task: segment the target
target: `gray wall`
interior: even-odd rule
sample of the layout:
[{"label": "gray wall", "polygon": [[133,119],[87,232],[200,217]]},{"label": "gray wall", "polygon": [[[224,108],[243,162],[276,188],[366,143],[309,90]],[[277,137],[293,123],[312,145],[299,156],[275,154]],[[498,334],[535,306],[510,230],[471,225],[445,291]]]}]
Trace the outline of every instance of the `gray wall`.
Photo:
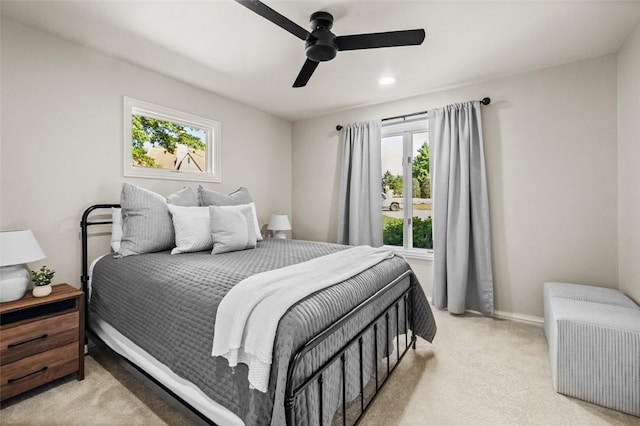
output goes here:
[{"label": "gray wall", "polygon": [[[570,281],[614,287],[618,286],[616,95],[616,59],[614,55],[524,74],[502,78],[380,105],[350,110],[294,123],[293,130],[293,228],[295,238],[331,241],[336,240],[336,210],[341,138],[334,125],[404,114],[487,96],[492,98],[492,104],[482,108],[492,228],[496,310],[527,319],[542,317],[542,282],[549,280]],[[411,260],[427,293],[431,292],[431,260]]]},{"label": "gray wall", "polygon": [[118,202],[121,182],[125,180],[165,195],[194,182],[123,178],[123,96],[128,96],[216,120],[222,122],[222,184],[203,184],[210,189],[227,192],[246,185],[255,201],[261,225],[266,223],[272,213],[291,213],[291,123],[202,90],[29,28],[2,18],[1,55],[2,64],[1,87],[2,117],[0,226],[2,230],[31,228],[47,255],[45,260],[29,265],[32,269],[44,264],[58,271],[54,281],[79,286],[80,268],[79,222],[83,209],[98,202]]},{"label": "gray wall", "polygon": [[628,294],[640,303],[640,162],[640,25],[638,25],[619,53],[618,58],[618,135],[619,195],[619,271],[620,289]]}]

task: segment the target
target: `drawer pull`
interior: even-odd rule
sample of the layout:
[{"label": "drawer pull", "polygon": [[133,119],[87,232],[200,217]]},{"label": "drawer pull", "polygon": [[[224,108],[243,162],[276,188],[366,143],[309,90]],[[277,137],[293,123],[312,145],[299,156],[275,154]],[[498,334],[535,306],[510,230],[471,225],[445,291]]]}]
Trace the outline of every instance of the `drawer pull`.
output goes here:
[{"label": "drawer pull", "polygon": [[43,335],[38,337],[27,340],[22,342],[9,344],[7,348],[11,348],[26,344],[31,342],[43,339],[46,339],[48,336],[48,334],[43,334]]},{"label": "drawer pull", "polygon": [[48,368],[47,366],[46,366],[39,370],[25,375],[14,379],[13,378],[8,380],[8,384],[10,384],[20,380],[22,380],[31,376],[45,372]]}]

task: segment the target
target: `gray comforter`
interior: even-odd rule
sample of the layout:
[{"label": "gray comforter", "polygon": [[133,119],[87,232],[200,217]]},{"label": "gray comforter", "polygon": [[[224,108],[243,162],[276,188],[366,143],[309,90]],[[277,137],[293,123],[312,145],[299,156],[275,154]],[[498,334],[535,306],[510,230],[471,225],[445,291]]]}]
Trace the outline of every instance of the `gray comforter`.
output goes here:
[{"label": "gray comforter", "polygon": [[[232,371],[223,357],[211,357],[214,325],[218,305],[230,288],[252,274],[283,267],[342,250],[348,247],[334,244],[289,240],[265,239],[256,249],[215,255],[206,252],[172,255],[167,252],[130,256],[118,259],[106,255],[93,269],[90,314],[96,314],[180,376],[194,383],[206,394],[242,418],[247,425],[284,424],[284,392],[289,361],[297,349],[312,337],[409,268],[405,260],[396,256],[346,281],[314,294],[293,306],[281,319],[276,338],[268,393],[249,389],[246,365],[240,364]],[[387,305],[414,281],[415,333],[430,342],[435,335],[436,327],[432,314],[420,285],[412,275],[384,295],[379,302],[364,310],[344,325],[341,332],[311,352],[303,363],[303,369],[295,374],[296,384],[301,383],[305,375],[324,363],[329,356],[349,338],[355,335]],[[317,389],[311,389],[296,404],[296,422],[302,424],[317,424]],[[326,422],[330,421],[341,393],[340,376],[327,374],[323,414]],[[399,329],[404,330],[404,311],[399,321]],[[347,395],[350,400],[355,392],[348,389]],[[393,314],[391,331],[396,329]],[[334,388],[338,391],[326,392]]]}]

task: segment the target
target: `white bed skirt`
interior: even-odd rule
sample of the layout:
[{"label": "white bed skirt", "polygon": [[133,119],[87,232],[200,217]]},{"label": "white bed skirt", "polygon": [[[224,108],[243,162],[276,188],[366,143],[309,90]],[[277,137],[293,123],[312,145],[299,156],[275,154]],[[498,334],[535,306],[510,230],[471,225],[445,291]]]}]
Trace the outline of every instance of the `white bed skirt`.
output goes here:
[{"label": "white bed skirt", "polygon": [[236,415],[226,408],[211,399],[192,383],[180,377],[156,359],[93,313],[90,317],[90,324],[93,332],[113,350],[141,368],[151,376],[201,413],[220,426],[241,426],[245,423]]}]

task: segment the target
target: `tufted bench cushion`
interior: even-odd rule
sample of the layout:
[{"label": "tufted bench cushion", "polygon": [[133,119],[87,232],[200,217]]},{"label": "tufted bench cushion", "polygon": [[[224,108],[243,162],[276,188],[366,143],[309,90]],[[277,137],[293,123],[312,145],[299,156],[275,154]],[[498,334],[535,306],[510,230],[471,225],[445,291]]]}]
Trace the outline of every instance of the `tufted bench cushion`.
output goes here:
[{"label": "tufted bench cushion", "polygon": [[633,301],[617,290],[573,284],[548,282],[544,284],[545,332],[549,346],[553,384],[557,392],[640,417],[640,308]]}]

